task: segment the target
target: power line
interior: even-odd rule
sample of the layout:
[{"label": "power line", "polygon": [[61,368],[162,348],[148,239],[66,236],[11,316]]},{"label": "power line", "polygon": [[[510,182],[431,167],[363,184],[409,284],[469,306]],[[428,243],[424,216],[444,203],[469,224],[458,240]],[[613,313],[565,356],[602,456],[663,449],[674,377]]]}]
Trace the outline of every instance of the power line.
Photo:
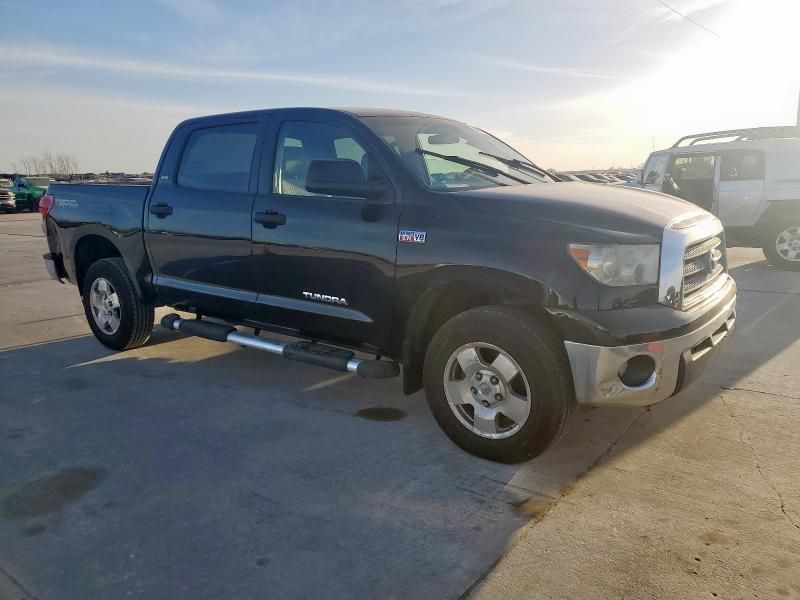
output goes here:
[{"label": "power line", "polygon": [[663,0],[656,0],[661,4],[684,19],[719,38],[721,37],[720,35],[707,27],[694,20],[687,15],[682,13],[668,4]]}]

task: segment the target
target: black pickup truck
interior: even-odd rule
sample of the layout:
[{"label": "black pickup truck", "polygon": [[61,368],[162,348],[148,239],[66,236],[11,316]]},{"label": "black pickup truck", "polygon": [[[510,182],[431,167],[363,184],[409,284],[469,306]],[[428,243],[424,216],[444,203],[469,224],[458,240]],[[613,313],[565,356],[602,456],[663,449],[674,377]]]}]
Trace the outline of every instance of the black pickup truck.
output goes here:
[{"label": "black pickup truck", "polygon": [[[697,377],[734,326],[736,287],[728,272],[723,227],[714,216],[681,200],[652,192],[576,182],[558,182],[508,145],[479,129],[437,116],[388,110],[295,108],[257,111],[196,118],[179,124],[167,142],[151,186],[51,184],[39,205],[50,251],[43,257],[53,278],[78,285],[90,327],[101,344],[120,351],[144,345],[153,326],[154,307],[165,305],[195,315],[189,319],[170,313],[161,320],[162,327],[279,354],[286,358],[378,378],[402,375],[406,394],[424,388],[433,414],[448,436],[467,451],[499,461],[522,461],[540,454],[561,435],[576,405],[644,406],[671,397]],[[272,340],[264,332],[290,335],[296,342]]]}]

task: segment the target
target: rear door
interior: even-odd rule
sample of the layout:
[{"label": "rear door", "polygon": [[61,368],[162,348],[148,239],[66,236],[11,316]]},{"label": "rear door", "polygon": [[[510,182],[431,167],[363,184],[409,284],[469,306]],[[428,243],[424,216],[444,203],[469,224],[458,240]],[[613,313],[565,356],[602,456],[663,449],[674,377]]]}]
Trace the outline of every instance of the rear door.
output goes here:
[{"label": "rear door", "polygon": [[765,164],[763,152],[758,150],[729,150],[721,153],[721,167],[718,200],[718,207],[719,217],[724,226],[747,226],[752,224],[753,220],[759,213],[764,194]]},{"label": "rear door", "polygon": [[[273,120],[263,154],[259,189],[253,208],[253,280],[258,292],[258,309],[263,321],[289,327],[309,336],[326,338],[356,345],[364,344],[380,348],[387,345],[392,311],[397,239],[400,208],[394,191],[387,193],[380,205],[358,198],[315,194],[305,190],[305,178],[311,160],[348,159],[359,163],[369,180],[386,180],[386,171],[367,142],[345,124],[307,120]],[[274,216],[273,222],[265,222],[264,215]]]},{"label": "rear door", "polygon": [[256,118],[234,119],[199,123],[180,130],[170,144],[178,144],[174,161],[163,166],[149,202],[145,216],[145,233],[147,246],[154,270],[154,282],[163,301],[168,304],[233,319],[241,318],[250,304],[255,302],[256,290],[251,277],[251,214],[256,185],[253,166],[262,124]]}]

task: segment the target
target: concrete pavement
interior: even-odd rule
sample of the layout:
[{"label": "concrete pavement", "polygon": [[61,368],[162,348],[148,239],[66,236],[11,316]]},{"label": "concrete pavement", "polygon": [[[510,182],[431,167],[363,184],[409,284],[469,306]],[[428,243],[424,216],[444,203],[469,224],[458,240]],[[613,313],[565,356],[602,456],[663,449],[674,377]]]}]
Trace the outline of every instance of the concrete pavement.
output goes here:
[{"label": "concrete pavement", "polygon": [[0,215],[0,598],[463,598],[741,598],[800,597],[799,387],[800,275],[778,272],[764,264],[759,251],[731,250],[741,294],[737,331],[712,370],[692,390],[648,410],[580,409],[564,438],[543,457],[521,466],[498,465],[469,456],[453,446],[435,425],[421,394],[404,398],[396,381],[367,381],[204,340],[180,337],[157,328],[150,343],[138,350],[114,355],[91,338],[75,288],[49,281],[40,262],[44,247],[36,215]]}]

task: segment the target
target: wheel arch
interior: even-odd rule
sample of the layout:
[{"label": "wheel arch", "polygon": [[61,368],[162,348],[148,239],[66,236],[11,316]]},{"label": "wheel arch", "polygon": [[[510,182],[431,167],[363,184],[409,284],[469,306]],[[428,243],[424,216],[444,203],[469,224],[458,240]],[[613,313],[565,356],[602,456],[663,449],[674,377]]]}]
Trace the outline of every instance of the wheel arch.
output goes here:
[{"label": "wheel arch", "polygon": [[412,394],[423,387],[422,371],[426,350],[432,338],[442,325],[454,316],[476,307],[494,305],[513,306],[548,324],[560,335],[553,318],[545,307],[564,304],[556,292],[539,281],[516,274],[489,268],[462,268],[452,267],[444,277],[439,276],[438,281],[426,288],[413,303],[404,324],[403,349],[403,388],[405,394]]},{"label": "wheel arch", "polygon": [[[75,243],[73,251],[75,274],[75,282],[81,294],[82,293],[85,275],[92,264],[102,259],[119,257],[125,259],[117,246],[113,241],[102,235],[95,233],[89,233],[80,237]],[[137,293],[141,296],[141,292],[136,281],[132,278]]]},{"label": "wheel arch", "polygon": [[784,200],[774,201],[770,202],[759,219],[756,226],[757,231],[762,235],[775,226],[782,223],[788,223],[791,221],[800,224],[800,198],[798,199]]}]

